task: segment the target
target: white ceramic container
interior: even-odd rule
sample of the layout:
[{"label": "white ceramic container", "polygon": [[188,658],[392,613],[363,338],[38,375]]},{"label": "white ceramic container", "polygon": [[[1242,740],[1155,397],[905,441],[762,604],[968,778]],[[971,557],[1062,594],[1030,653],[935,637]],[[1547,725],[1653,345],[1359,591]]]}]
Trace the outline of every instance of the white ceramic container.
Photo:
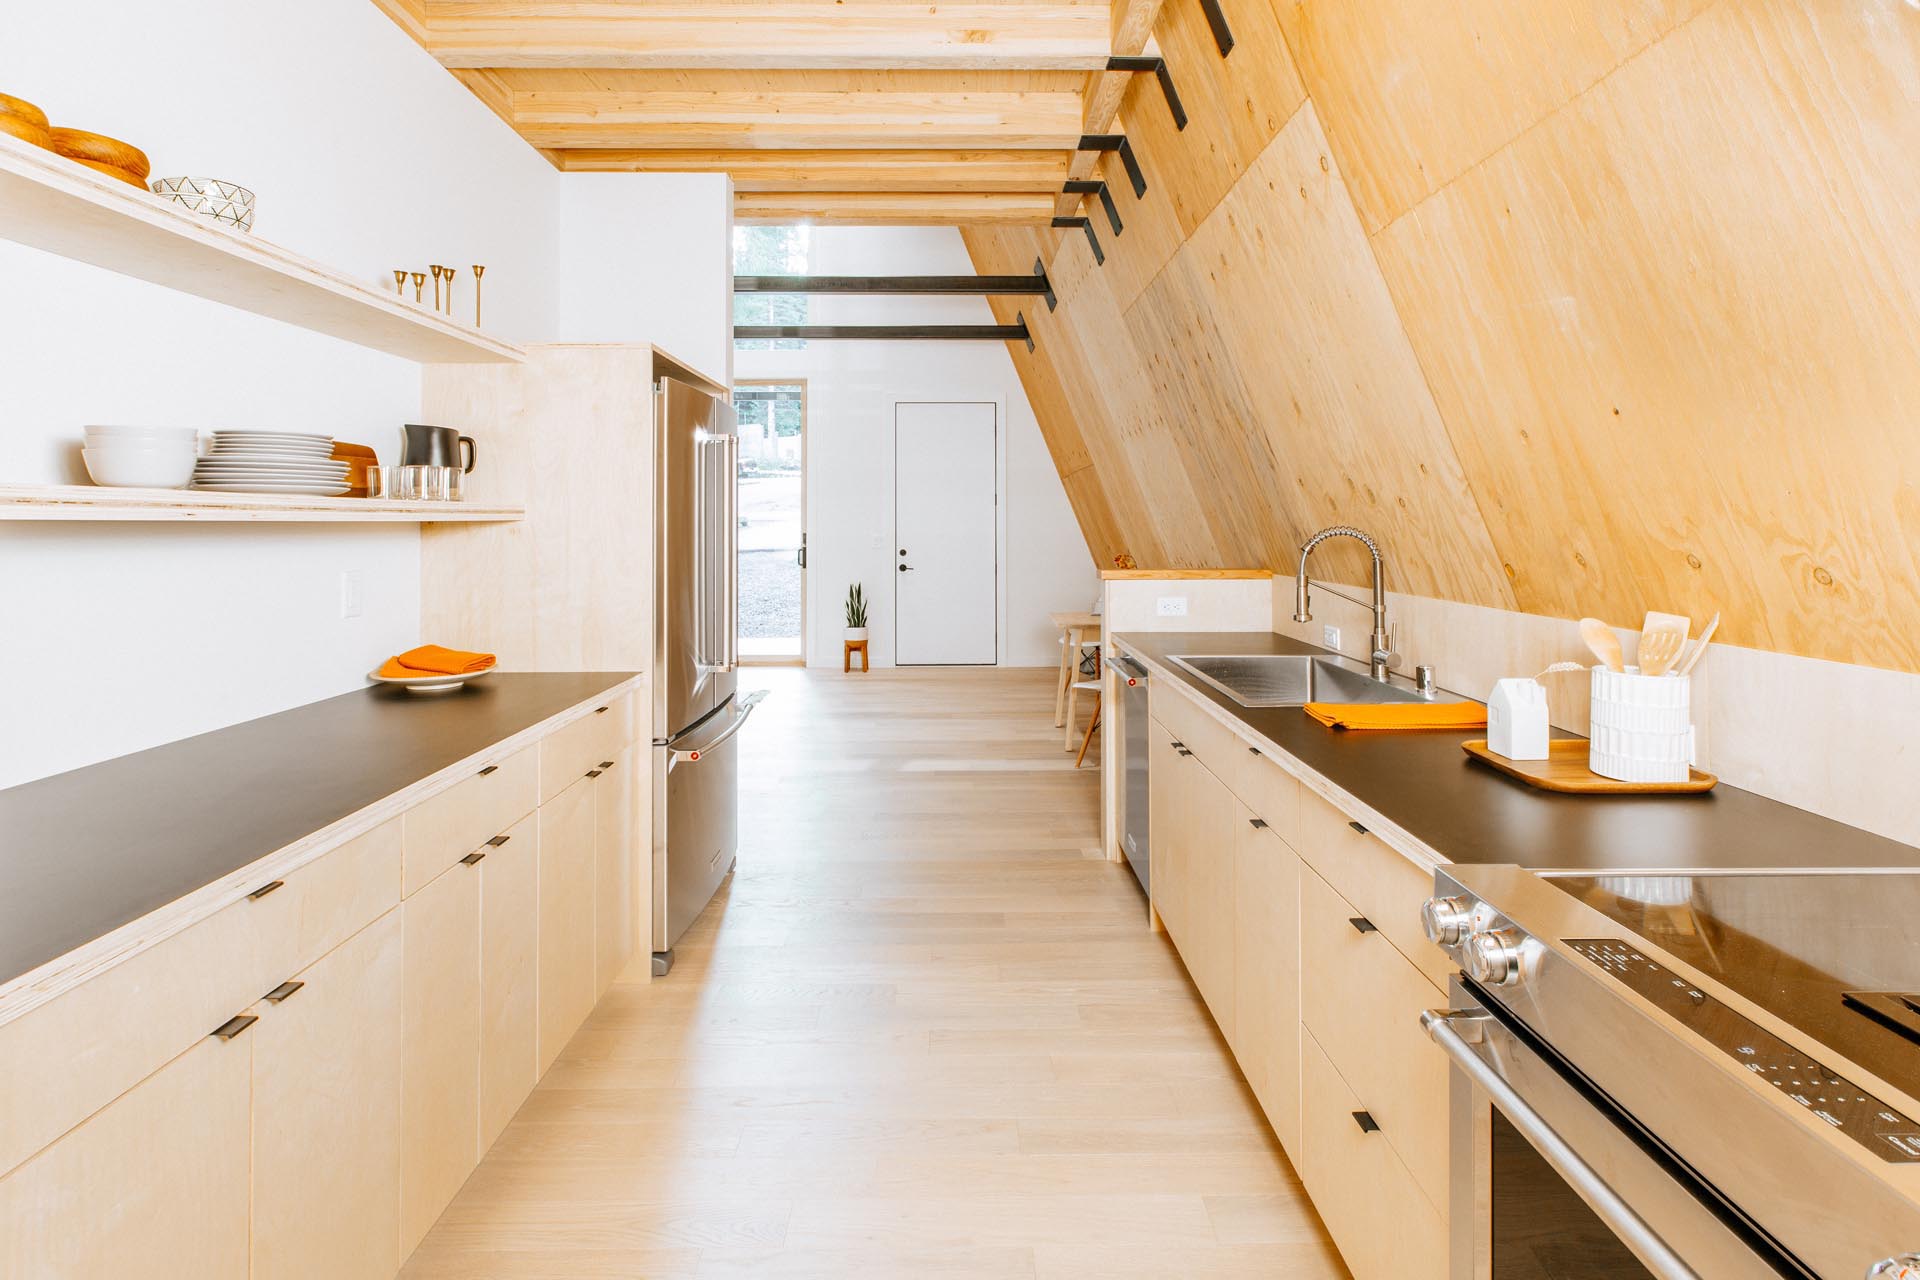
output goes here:
[{"label": "white ceramic container", "polygon": [[1591,670],[1590,741],[1589,768],[1598,775],[1631,782],[1682,782],[1689,778],[1696,749],[1690,710],[1690,679],[1678,675],[1644,676],[1631,666],[1618,673],[1598,666]]}]

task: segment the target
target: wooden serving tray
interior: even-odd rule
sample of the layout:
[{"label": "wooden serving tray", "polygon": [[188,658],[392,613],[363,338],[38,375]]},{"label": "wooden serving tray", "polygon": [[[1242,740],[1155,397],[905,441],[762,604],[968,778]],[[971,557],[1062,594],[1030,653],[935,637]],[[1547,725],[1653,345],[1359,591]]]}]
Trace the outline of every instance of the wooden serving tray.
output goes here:
[{"label": "wooden serving tray", "polygon": [[1690,780],[1683,782],[1631,782],[1608,778],[1594,773],[1587,767],[1589,744],[1586,739],[1554,739],[1549,742],[1550,757],[1545,760],[1513,760],[1491,752],[1485,739],[1462,742],[1463,749],[1471,756],[1536,788],[1560,793],[1581,794],[1682,794],[1707,792],[1717,784],[1717,776],[1692,768]]}]

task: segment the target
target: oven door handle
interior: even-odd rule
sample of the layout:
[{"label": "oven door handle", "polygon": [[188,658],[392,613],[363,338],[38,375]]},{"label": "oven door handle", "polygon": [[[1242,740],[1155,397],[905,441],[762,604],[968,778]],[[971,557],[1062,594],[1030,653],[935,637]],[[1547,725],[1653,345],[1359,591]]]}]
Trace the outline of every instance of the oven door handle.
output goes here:
[{"label": "oven door handle", "polygon": [[1660,1280],[1699,1280],[1698,1276],[1525,1100],[1472,1046],[1460,1029],[1464,1027],[1476,1041],[1482,1028],[1493,1021],[1489,1014],[1471,1011],[1431,1010],[1421,1013],[1421,1026],[1460,1070],[1490,1097],[1514,1126]]}]

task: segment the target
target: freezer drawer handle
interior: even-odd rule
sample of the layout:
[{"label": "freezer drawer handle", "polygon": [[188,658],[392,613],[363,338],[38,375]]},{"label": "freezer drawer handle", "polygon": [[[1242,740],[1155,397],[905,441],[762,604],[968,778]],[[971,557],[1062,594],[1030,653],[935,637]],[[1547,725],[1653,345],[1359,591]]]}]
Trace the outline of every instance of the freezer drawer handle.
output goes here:
[{"label": "freezer drawer handle", "polygon": [[1491,1015],[1451,1010],[1429,1010],[1420,1015],[1421,1025],[1460,1070],[1481,1089],[1538,1152],[1572,1186],[1613,1232],[1628,1244],[1659,1280],[1699,1280],[1697,1275],[1496,1070],[1475,1052],[1459,1028],[1466,1027],[1473,1040],[1478,1040]]},{"label": "freezer drawer handle", "polygon": [[768,690],[753,690],[741,699],[739,712],[720,734],[700,747],[685,749],[668,749],[668,770],[682,763],[697,763],[706,754],[735,736],[744,726],[755,708],[766,696]]}]

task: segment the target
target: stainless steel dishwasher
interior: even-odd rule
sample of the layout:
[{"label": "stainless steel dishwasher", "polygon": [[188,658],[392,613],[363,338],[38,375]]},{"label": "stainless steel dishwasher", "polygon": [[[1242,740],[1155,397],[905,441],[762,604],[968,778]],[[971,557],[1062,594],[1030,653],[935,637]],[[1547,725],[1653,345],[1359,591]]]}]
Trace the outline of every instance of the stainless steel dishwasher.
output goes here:
[{"label": "stainless steel dishwasher", "polygon": [[1122,779],[1120,824],[1122,851],[1144,891],[1150,889],[1149,824],[1148,670],[1131,658],[1121,656],[1115,660],[1115,675],[1120,686],[1123,748],[1119,767]]}]

